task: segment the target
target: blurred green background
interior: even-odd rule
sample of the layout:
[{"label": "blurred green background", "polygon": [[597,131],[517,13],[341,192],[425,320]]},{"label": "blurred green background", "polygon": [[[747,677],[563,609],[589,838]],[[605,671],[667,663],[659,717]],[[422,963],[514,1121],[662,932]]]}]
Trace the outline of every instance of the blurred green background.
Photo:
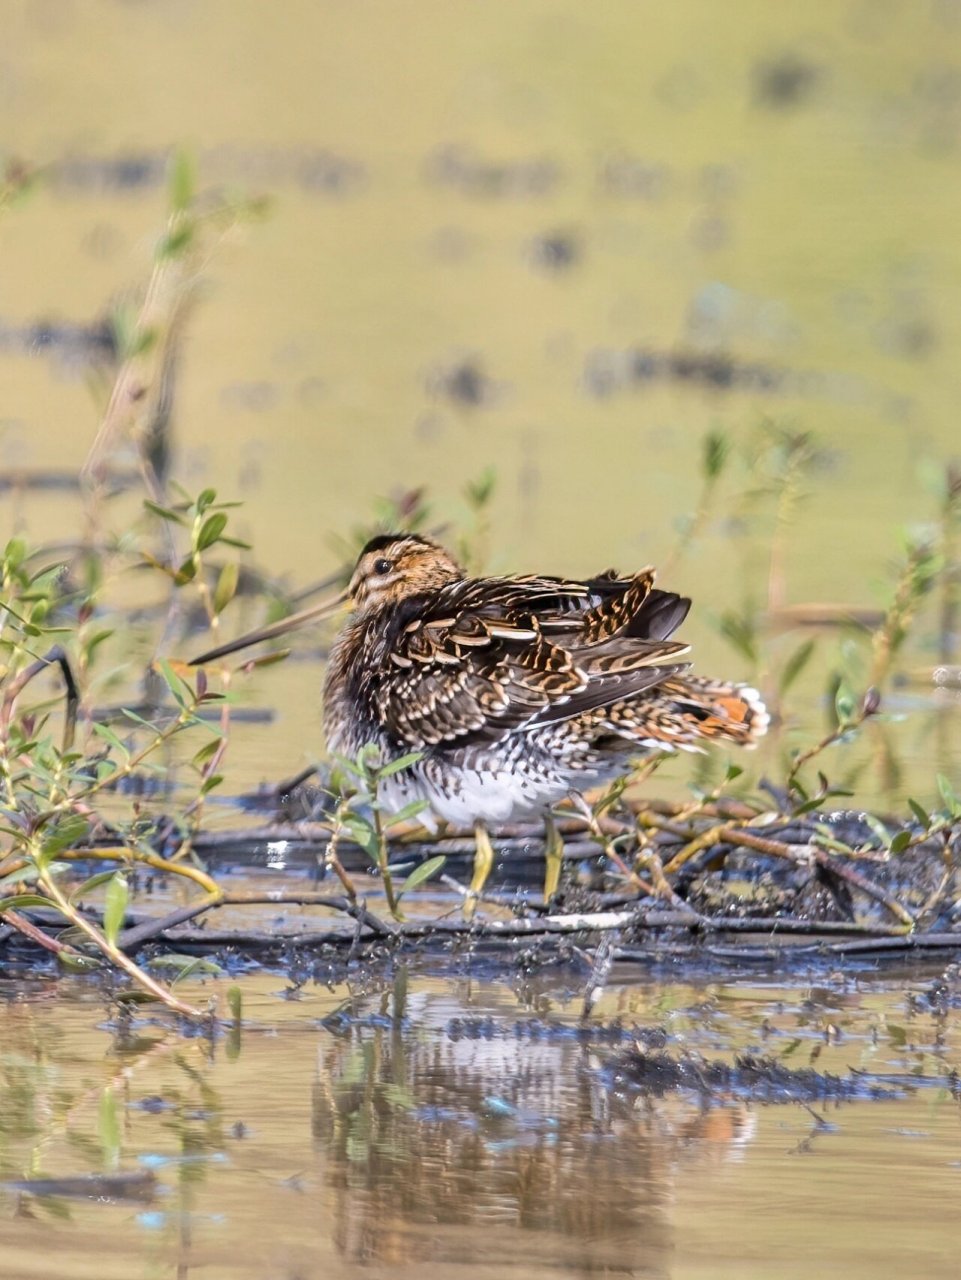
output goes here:
[{"label": "blurred green background", "polygon": [[[338,564],[334,541],[370,517],[375,497],[425,485],[439,519],[464,519],[463,486],[493,464],[498,474],[489,543],[492,568],[576,573],[669,562],[672,585],[696,596],[690,631],[701,666],[751,674],[709,620],[766,601],[771,514],[746,518],[744,494],[765,481],[738,452],[772,428],[816,436],[816,461],[792,510],[777,604],[825,601],[875,608],[889,596],[901,527],[934,519],[938,503],[924,479],[957,448],[961,275],[961,4],[956,0],[814,0],[804,8],[751,1],[467,3],[287,0],[140,1],[7,0],[0,63],[0,138],[7,159],[43,168],[45,181],[0,220],[0,466],[81,465],[102,408],[87,388],[89,331],[146,278],[167,206],[165,167],[174,146],[195,157],[200,186],[269,196],[271,215],[219,252],[208,267],[181,353],[173,427],[178,479],[246,500],[238,525],[263,561],[302,585]],[[708,430],[727,434],[735,457],[689,555],[672,563],[672,549],[702,490],[702,441]],[[77,526],[70,498],[32,497],[29,524],[54,534]]]}]

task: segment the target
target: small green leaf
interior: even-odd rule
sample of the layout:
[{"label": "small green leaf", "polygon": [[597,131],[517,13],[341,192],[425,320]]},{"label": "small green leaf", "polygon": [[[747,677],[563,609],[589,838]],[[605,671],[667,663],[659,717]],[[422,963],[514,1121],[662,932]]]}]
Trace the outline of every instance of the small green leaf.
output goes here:
[{"label": "small green leaf", "polygon": [[785,694],[794,683],[807,665],[816,648],[816,641],[812,638],[801,644],[790,656],[786,662],[780,678],[779,684],[780,694]]},{"label": "small green leaf", "polygon": [[164,235],[159,242],[157,254],[160,260],[179,257],[190,244],[194,235],[194,226],[186,221],[184,224]]},{"label": "small green leaf", "polygon": [[467,483],[466,492],[468,500],[472,506],[479,509],[484,507],[492,496],[495,488],[497,475],[496,470],[493,466],[488,466],[476,480]]},{"label": "small green leaf", "polygon": [[0,878],[0,891],[4,890],[18,884],[37,879],[40,870],[32,863],[28,863]]},{"label": "small green leaf", "polygon": [[902,829],[895,834],[890,844],[890,850],[892,854],[900,854],[911,844],[912,834],[908,829]]},{"label": "small green leaf", "polygon": [[19,537],[13,537],[7,542],[4,552],[4,564],[8,570],[15,570],[22,564],[28,552],[28,548],[25,540]]},{"label": "small green leaf", "polygon": [[389,821],[391,825],[399,824],[410,820],[424,811],[428,806],[428,801],[422,799],[418,799],[410,802],[395,813],[390,815]]},{"label": "small green leaf", "polygon": [[792,816],[799,816],[809,812],[813,812],[822,806],[824,801],[824,797],[820,796],[812,799],[807,799],[793,809]]},{"label": "small green leaf", "polygon": [[149,721],[135,712],[127,708],[121,708],[121,714],[140,726],[149,730],[156,735],[158,732],[157,727]]},{"label": "small green leaf", "polygon": [[232,1017],[237,1023],[242,1019],[243,996],[241,989],[235,985],[229,988],[227,992],[227,1003]]},{"label": "small green leaf", "polygon": [[372,859],[376,859],[379,849],[377,834],[370,824],[355,815],[350,815],[344,818],[344,823],[355,843]]},{"label": "small green leaf", "polygon": [[85,880],[73,890],[69,897],[71,902],[79,901],[94,890],[112,879],[117,872],[111,871],[103,871],[95,874]]},{"label": "small green leaf", "polygon": [[47,858],[75,845],[85,838],[91,828],[87,819],[78,814],[67,814],[58,821],[56,825],[45,832],[41,847],[44,854]]},{"label": "small green leaf", "polygon": [[147,327],[136,332],[129,355],[134,356],[144,355],[156,345],[160,337],[159,330],[155,327]]},{"label": "small green leaf", "polygon": [[219,748],[221,740],[218,738],[213,738],[202,746],[194,755],[191,762],[196,768],[200,768],[212,758]]},{"label": "small green leaf", "polygon": [[707,433],[703,442],[703,468],[705,479],[712,482],[718,478],[723,470],[730,452],[730,439],[725,432],[718,430],[712,430]]},{"label": "small green leaf", "polygon": [[847,725],[851,722],[857,705],[857,701],[849,686],[842,679],[835,695],[835,709],[839,727]]},{"label": "small green leaf", "polygon": [[92,656],[95,651],[101,644],[114,635],[114,629],[104,629],[96,633],[86,640],[84,647],[86,651],[88,658]]},{"label": "small green leaf", "polygon": [[129,757],[129,752],[113,729],[104,723],[95,722],[92,726],[94,733],[109,745],[122,754],[125,760]]},{"label": "small green leaf", "polygon": [[952,786],[946,776],[942,774],[937,774],[937,785],[942,799],[947,810],[953,815],[957,813],[959,807],[958,802]]},{"label": "small green leaf", "polygon": [[151,958],[150,965],[175,970],[181,979],[193,973],[202,973],[217,976],[224,976],[225,970],[212,959],[170,952],[157,955]]},{"label": "small green leaf", "polygon": [[196,172],[193,158],[184,148],[177,148],[169,161],[169,198],[172,210],[176,213],[181,213],[188,209],[194,198],[196,189]]},{"label": "small green leaf", "polygon": [[182,710],[186,710],[194,701],[194,692],[182,677],[177,674],[167,660],[159,659],[157,665],[172,696],[177,704]]},{"label": "small green leaf", "polygon": [[215,512],[206,518],[197,537],[196,547],[198,551],[204,551],[218,541],[226,526],[228,518],[223,512]]},{"label": "small green leaf", "polygon": [[183,526],[186,522],[182,515],[173,509],[163,506],[148,499],[144,499],[144,506],[150,511],[165,521],[177,524]]},{"label": "small green leaf", "polygon": [[220,572],[213,596],[213,606],[215,613],[219,614],[233,598],[237,589],[239,577],[239,565],[235,562],[231,562],[224,565]]},{"label": "small green leaf", "polygon": [[192,553],[183,560],[174,575],[174,580],[177,585],[185,585],[190,582],[196,577],[197,569],[197,564],[194,556]]},{"label": "small green leaf", "polygon": [[107,886],[103,922],[103,931],[111,946],[116,946],[117,939],[124,923],[129,899],[129,888],[126,876],[123,872],[115,872]]},{"label": "small green leaf", "polygon": [[718,620],[718,628],[722,636],[753,665],[758,662],[758,651],[754,624],[752,620],[745,616],[741,616],[729,611]]},{"label": "small green leaf", "polygon": [[873,815],[865,814],[864,821],[881,843],[884,848],[889,849],[892,842],[892,838],[891,834],[883,822]]},{"label": "small green leaf", "polygon": [[87,972],[102,968],[102,961],[96,957],[60,951],[57,957],[60,964],[67,969],[78,972]]},{"label": "small green leaf", "polygon": [[427,860],[414,869],[404,881],[402,887],[404,893],[423,883],[439,872],[445,863],[446,859],[445,855],[438,855]]},{"label": "small green leaf", "polygon": [[[376,742],[368,742],[361,747],[357,753],[356,758],[357,769],[364,775],[379,773],[380,767],[381,750]],[[391,767],[396,771],[396,764]]]},{"label": "small green leaf", "polygon": [[421,760],[423,756],[423,752],[410,752],[391,761],[377,771],[378,780],[387,778],[407,768]]},{"label": "small green leaf", "polygon": [[909,797],[908,804],[912,812],[922,827],[926,830],[930,829],[931,819],[928,813],[918,802]]},{"label": "small green leaf", "polygon": [[44,895],[24,893],[0,899],[0,914],[11,910],[15,911],[30,907],[44,907],[57,909],[57,904]]},{"label": "small green leaf", "polygon": [[598,818],[614,806],[620,800],[630,781],[630,775],[626,775],[611,784],[607,791],[595,802],[592,808],[593,815]]}]

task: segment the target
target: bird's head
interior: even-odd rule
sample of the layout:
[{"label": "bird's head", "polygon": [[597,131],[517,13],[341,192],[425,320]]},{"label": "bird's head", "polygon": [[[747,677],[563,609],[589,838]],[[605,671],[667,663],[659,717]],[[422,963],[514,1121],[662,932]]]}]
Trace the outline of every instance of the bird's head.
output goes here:
[{"label": "bird's head", "polygon": [[360,555],[346,590],[320,603],[205,652],[192,660],[190,665],[198,665],[215,660],[265,640],[278,638],[306,625],[341,611],[348,602],[361,615],[386,605],[464,578],[464,571],[443,547],[427,538],[407,533],[379,535],[367,543]]},{"label": "bird's head", "polygon": [[404,533],[389,533],[372,538],[361,552],[349,583],[348,591],[353,607],[362,613],[424,592],[436,589],[464,577],[464,570],[440,544],[419,535]]}]

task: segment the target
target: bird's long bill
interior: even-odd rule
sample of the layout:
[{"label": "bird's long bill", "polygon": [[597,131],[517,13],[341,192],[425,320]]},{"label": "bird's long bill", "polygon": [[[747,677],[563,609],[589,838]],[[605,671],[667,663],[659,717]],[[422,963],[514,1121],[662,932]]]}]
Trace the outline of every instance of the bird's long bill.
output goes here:
[{"label": "bird's long bill", "polygon": [[266,640],[277,638],[312,622],[331,616],[343,608],[348,599],[348,593],[344,591],[334,597],[229,642],[207,651],[191,660],[189,665],[194,666],[202,665]]}]

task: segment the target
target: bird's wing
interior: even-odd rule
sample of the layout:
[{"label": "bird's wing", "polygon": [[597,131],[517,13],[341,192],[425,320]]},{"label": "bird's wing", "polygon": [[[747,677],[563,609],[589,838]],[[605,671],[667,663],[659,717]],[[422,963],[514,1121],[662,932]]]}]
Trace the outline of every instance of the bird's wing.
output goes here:
[{"label": "bird's wing", "polygon": [[551,578],[478,579],[461,582],[399,614],[386,639],[386,651],[368,690],[379,721],[393,736],[415,748],[493,743],[506,734],[576,717],[582,712],[629,699],[685,669],[677,659],[688,647],[668,638],[687,613],[688,600],[653,589],[653,573],[649,570],[625,580],[610,573],[583,583]]}]

